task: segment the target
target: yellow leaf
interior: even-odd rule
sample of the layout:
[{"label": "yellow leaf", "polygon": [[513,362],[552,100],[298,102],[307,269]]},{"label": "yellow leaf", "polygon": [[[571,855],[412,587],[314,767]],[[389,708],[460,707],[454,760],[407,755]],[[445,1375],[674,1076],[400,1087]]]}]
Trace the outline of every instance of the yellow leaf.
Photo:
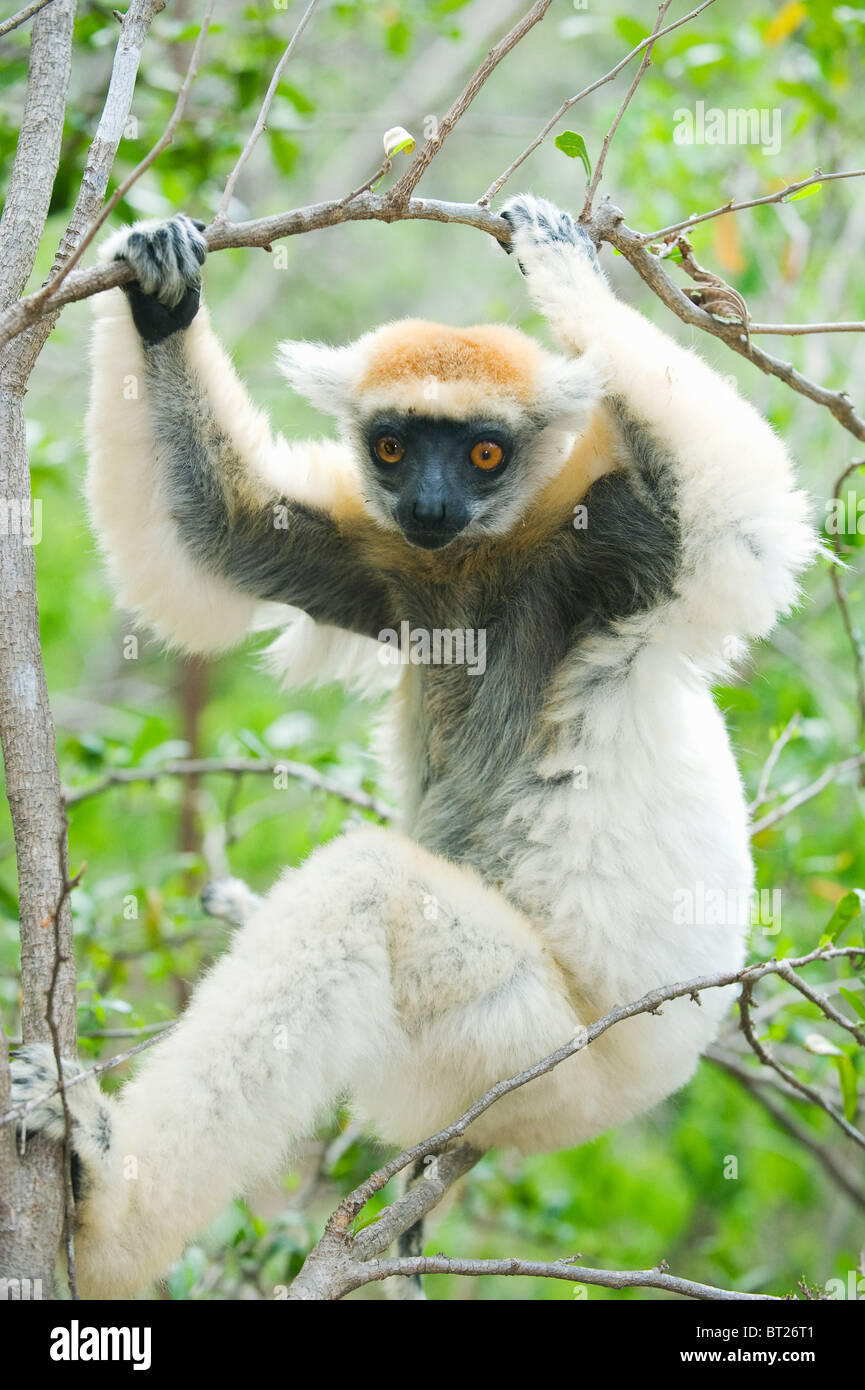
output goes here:
[{"label": "yellow leaf", "polygon": [[807,6],[799,0],[787,0],[767,26],[764,35],[766,42],[770,45],[775,46],[781,43],[797,30],[808,16]]},{"label": "yellow leaf", "polygon": [[844,888],[836,882],[817,877],[809,880],[807,885],[810,892],[822,899],[836,905],[845,894]]},{"label": "yellow leaf", "polygon": [[740,228],[735,216],[724,216],[717,221],[715,235],[715,249],[721,264],[726,271],[732,273],[739,273],[745,270],[746,261],[742,251]]}]

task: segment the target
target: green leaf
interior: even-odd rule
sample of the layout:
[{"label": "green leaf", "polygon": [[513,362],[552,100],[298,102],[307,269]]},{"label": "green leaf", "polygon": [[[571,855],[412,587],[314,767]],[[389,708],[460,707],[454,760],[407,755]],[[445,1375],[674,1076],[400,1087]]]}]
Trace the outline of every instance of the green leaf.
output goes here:
[{"label": "green leaf", "polygon": [[843,1101],[844,1113],[847,1120],[851,1122],[855,1119],[858,1104],[857,1089],[857,1073],[851,1058],[845,1055],[832,1058],[838,1072]]},{"label": "green leaf", "polygon": [[810,185],[796,192],[789,195],[780,201],[786,203],[802,199],[822,191],[822,184],[818,182]]},{"label": "green leaf", "polygon": [[862,895],[860,890],[852,890],[844,895],[839,901],[825,930],[824,936],[820,940],[836,941],[850,923],[862,914]]},{"label": "green leaf", "polygon": [[591,164],[584,139],[579,133],[572,131],[563,131],[555,139],[555,146],[570,158],[578,158],[582,161],[587,177],[591,177]]},{"label": "green leaf", "polygon": [[852,991],[839,985],[839,992],[861,1018],[865,1021],[865,995]]}]

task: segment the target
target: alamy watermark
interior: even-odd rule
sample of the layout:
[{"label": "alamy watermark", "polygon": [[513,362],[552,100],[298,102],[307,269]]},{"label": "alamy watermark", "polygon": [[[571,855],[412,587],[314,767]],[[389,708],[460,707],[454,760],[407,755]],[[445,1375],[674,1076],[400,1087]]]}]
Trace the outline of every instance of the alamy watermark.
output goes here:
[{"label": "alamy watermark", "polygon": [[706,103],[698,99],[693,110],[681,107],[674,111],[673,142],[680,145],[759,145],[764,156],[779,154],[781,147],[781,108],[706,108]]},{"label": "alamy watermark", "polygon": [[484,675],[486,668],[486,630],[469,628],[441,629],[412,628],[408,620],[400,622],[400,629],[386,628],[377,633],[380,646],[379,661],[384,665],[464,665],[471,676]]},{"label": "alamy watermark", "polygon": [[781,926],[782,891],[778,889],[751,890],[711,887],[699,880],[691,887],[679,889],[674,893],[673,924],[688,926],[731,926],[748,924],[752,927],[758,927],[767,935],[777,935]]}]

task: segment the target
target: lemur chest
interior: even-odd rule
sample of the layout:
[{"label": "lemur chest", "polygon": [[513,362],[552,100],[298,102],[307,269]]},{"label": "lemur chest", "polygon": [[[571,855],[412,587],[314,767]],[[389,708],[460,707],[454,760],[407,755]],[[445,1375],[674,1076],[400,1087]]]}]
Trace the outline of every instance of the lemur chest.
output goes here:
[{"label": "lemur chest", "polygon": [[515,594],[506,608],[496,613],[463,613],[470,621],[454,622],[452,613],[441,620],[448,626],[412,623],[404,629],[399,658],[406,668],[400,698],[400,737],[411,782],[407,808],[410,832],[430,849],[458,860],[473,857],[480,828],[492,813],[498,820],[506,813],[507,789],[523,779],[542,756],[546,736],[541,714],[552,677],[570,650],[573,634],[562,630],[554,639],[537,614]]}]

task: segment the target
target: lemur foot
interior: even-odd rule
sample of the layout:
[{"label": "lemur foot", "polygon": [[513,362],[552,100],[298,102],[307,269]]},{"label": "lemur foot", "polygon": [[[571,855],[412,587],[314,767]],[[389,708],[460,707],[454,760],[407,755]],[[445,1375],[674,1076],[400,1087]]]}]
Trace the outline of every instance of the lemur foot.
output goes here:
[{"label": "lemur foot", "polygon": [[242,880],[235,878],[225,878],[210,881],[202,890],[200,900],[204,911],[210,916],[230,922],[234,925],[241,926],[248,920],[264,900],[253,892]]},{"label": "lemur foot", "polygon": [[529,274],[539,255],[574,250],[581,252],[597,272],[601,272],[596,250],[590,236],[571,214],[558,208],[547,200],[527,194],[519,194],[508,199],[499,212],[511,228],[511,246],[505,249],[516,254],[519,265],[524,274]]},{"label": "lemur foot", "polygon": [[[37,1102],[19,1121],[19,1128],[25,1135],[39,1133],[57,1142],[65,1138],[66,1126],[62,1095],[58,1092],[50,1094],[58,1084],[58,1073],[53,1049],[45,1044],[32,1044],[16,1050],[11,1059],[11,1101],[13,1106]],[[107,1104],[94,1078],[67,1085],[66,1096],[72,1127],[73,1149],[94,1147],[99,1152],[106,1152],[110,1142],[110,1117]],[[85,1070],[77,1060],[63,1058],[63,1079],[68,1084]]]},{"label": "lemur foot", "polygon": [[200,301],[201,269],[207,254],[207,246],[203,236],[204,224],[180,213],[166,222],[144,222],[123,229],[107,241],[102,252],[103,259],[125,260],[134,271],[136,279],[124,287],[138,332],[146,344],[154,345],[174,333],[188,327],[198,311]]}]

